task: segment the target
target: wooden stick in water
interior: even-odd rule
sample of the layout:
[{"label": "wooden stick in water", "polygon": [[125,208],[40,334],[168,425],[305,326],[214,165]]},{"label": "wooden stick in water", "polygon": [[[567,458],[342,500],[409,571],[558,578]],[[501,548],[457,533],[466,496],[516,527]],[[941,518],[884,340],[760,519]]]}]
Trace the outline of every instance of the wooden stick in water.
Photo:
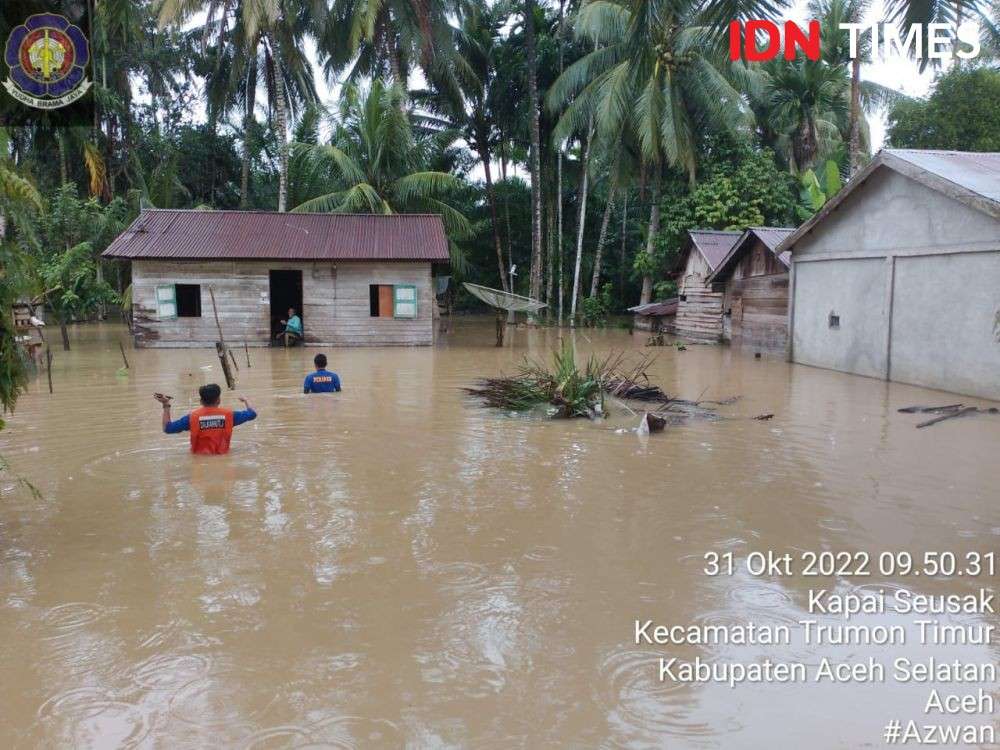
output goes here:
[{"label": "wooden stick in water", "polygon": [[247,342],[245,340],[244,345],[248,369],[251,369],[251,364]]},{"label": "wooden stick in water", "polygon": [[50,347],[46,344],[46,365],[48,384],[49,393],[52,394],[53,390],[51,370],[52,358]]},{"label": "wooden stick in water", "polygon": [[122,358],[123,358],[124,366],[127,369],[129,369],[129,363],[126,356],[125,352],[124,347],[121,341],[119,341],[119,345]]},{"label": "wooden stick in water", "polygon": [[219,340],[225,348],[225,343],[221,323],[218,314],[215,297],[214,296],[214,287],[208,286],[213,307],[213,311],[219,334]]},{"label": "wooden stick in water", "polygon": [[229,390],[235,390],[235,381],[227,359],[225,345],[221,342],[216,342],[216,348],[219,359]]},{"label": "wooden stick in water", "polygon": [[236,371],[239,372],[239,367],[235,356],[232,350],[227,350]]}]

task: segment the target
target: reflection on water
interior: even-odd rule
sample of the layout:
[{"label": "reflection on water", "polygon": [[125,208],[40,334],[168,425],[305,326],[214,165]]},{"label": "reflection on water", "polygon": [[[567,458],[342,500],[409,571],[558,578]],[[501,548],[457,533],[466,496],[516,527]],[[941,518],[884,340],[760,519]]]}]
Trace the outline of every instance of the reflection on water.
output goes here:
[{"label": "reflection on water", "polygon": [[[737,355],[718,347],[663,348],[648,375],[670,393],[691,399],[742,396],[718,421],[696,421],[641,440],[627,429],[639,420],[625,413],[603,422],[545,422],[489,412],[468,401],[460,389],[476,377],[512,369],[526,353],[544,357],[557,343],[555,330],[511,331],[506,349],[493,349],[491,322],[468,321],[431,348],[331,350],[329,359],[346,386],[339,396],[299,395],[313,350],[251,350],[252,368],[241,363],[239,391],[255,400],[261,417],[237,431],[228,457],[190,457],[184,437],[161,435],[155,390],[193,407],[197,385],[222,379],[212,351],[136,351],[127,377],[118,376],[120,328],[81,327],[74,352],[55,351],[54,396],[33,385],[0,437],[0,451],[44,493],[38,502],[0,477],[0,747],[490,748],[595,747],[858,747],[878,740],[878,728],[892,713],[917,719],[927,685],[679,685],[656,681],[656,650],[632,642],[635,617],[670,624],[788,623],[803,618],[809,581],[798,578],[708,578],[700,572],[705,551],[930,549],[989,551],[999,539],[1000,419],[968,419],[917,431],[901,405],[950,402],[946,394]],[[684,659],[859,659],[885,652],[873,646],[809,646],[798,641],[788,646],[673,646],[662,653]],[[618,331],[576,333],[578,353],[642,347],[643,338]],[[996,660],[993,646],[905,647],[899,656]],[[923,579],[918,590],[934,593],[972,591],[974,582]],[[831,727],[828,745],[817,743],[816,726]],[[827,580],[831,590],[858,582]]]}]

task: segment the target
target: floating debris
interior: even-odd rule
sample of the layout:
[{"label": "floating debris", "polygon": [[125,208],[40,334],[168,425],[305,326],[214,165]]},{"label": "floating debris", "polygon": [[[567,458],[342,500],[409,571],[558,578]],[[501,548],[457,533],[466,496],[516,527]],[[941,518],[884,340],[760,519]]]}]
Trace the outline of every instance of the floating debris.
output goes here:
[{"label": "floating debris", "polygon": [[898,409],[898,413],[913,413],[936,414],[941,415],[917,424],[916,429],[924,428],[950,419],[981,414],[1000,414],[1000,408],[992,407],[987,408],[965,407],[962,403],[939,406],[911,406]]},{"label": "floating debris", "polygon": [[560,418],[585,417],[595,419],[606,416],[605,397],[611,397],[631,411],[625,402],[632,401],[656,406],[647,409],[640,425],[652,432],[661,431],[667,423],[676,424],[692,418],[719,418],[709,405],[732,404],[736,397],[720,401],[691,401],[672,397],[656,385],[650,382],[646,372],[654,360],[652,356],[643,356],[633,365],[627,364],[622,353],[611,353],[602,359],[591,356],[583,368],[578,367],[571,348],[565,344],[562,349],[555,353],[551,370],[536,361],[526,360],[514,375],[480,379],[475,386],[463,389],[468,393],[482,400],[487,407],[520,412],[546,406],[548,416]]}]

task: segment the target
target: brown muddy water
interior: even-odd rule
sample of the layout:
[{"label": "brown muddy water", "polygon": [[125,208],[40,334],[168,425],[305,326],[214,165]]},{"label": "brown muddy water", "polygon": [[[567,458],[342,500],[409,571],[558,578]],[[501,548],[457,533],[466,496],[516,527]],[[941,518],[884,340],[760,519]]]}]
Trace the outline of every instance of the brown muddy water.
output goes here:
[{"label": "brown muddy water", "polygon": [[[920,719],[931,683],[679,685],[656,679],[659,656],[729,660],[901,657],[996,661],[996,646],[644,646],[633,640],[636,618],[664,624],[782,623],[803,619],[810,582],[800,577],[703,574],[705,552],[828,550],[990,551],[1000,544],[1000,417],[974,417],[918,430],[898,406],[976,401],[902,385],[739,356],[721,347],[662,348],[649,375],[669,392],[692,399],[742,396],[715,421],[693,422],[644,439],[627,430],[639,420],[627,414],[602,422],[549,422],[485,411],[459,390],[477,377],[512,369],[526,352],[547,357],[559,334],[553,330],[513,331],[504,350],[494,350],[490,322],[464,321],[433,348],[331,350],[329,362],[345,383],[342,394],[306,397],[299,392],[315,350],[251,350],[251,370],[240,351],[239,391],[255,401],[260,418],[237,429],[227,457],[190,457],[185,436],[163,435],[154,390],[173,394],[181,408],[194,403],[197,385],[222,379],[213,351],[130,350],[131,371],[118,376],[120,327],[81,327],[72,352],[54,351],[54,396],[36,382],[0,435],[0,452],[43,493],[38,501],[0,475],[0,747],[315,748],[848,748],[881,745],[880,728],[889,718]],[[995,581],[872,576],[861,587],[962,594]],[[620,331],[577,332],[577,352],[641,349],[645,337]],[[845,592],[858,580],[827,578],[818,583]],[[889,613],[867,620],[887,624],[910,621]],[[977,622],[977,616],[955,615],[948,622]]]}]

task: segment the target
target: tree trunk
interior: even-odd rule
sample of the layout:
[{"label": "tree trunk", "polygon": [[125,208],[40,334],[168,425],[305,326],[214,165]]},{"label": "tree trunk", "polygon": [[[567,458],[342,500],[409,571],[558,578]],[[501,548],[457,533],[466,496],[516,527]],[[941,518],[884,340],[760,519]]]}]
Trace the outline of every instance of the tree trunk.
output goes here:
[{"label": "tree trunk", "polygon": [[256,96],[257,73],[256,58],[251,63],[247,74],[246,109],[244,120],[244,138],[241,171],[241,191],[240,208],[249,208],[249,190],[252,154],[251,153],[251,140],[254,121],[254,115]]},{"label": "tree trunk", "polygon": [[622,223],[619,253],[619,299],[624,299],[625,295],[624,283],[627,239],[628,195],[628,190],[623,190]]},{"label": "tree trunk", "polygon": [[793,154],[798,171],[803,171],[812,167],[818,150],[815,128],[811,120],[807,117],[803,117],[799,123],[795,132],[792,137]]},{"label": "tree trunk", "polygon": [[563,319],[563,302],[564,294],[563,271],[563,254],[562,250],[563,226],[562,151],[561,144],[557,151],[557,174],[556,203],[557,217],[556,242],[558,285],[558,322],[561,327]]},{"label": "tree trunk", "polygon": [[531,228],[532,242],[529,296],[536,300],[539,296],[541,284],[542,232],[541,199],[541,147],[539,101],[536,44],[534,24],[535,0],[525,0],[524,11],[529,102],[530,147],[530,173],[532,226]]},{"label": "tree trunk", "polygon": [[575,326],[577,310],[577,304],[580,293],[580,280],[583,244],[586,214],[586,208],[588,193],[588,166],[593,137],[593,128],[592,123],[589,128],[583,148],[581,160],[581,172],[579,194],[579,204],[573,286],[573,295],[571,300],[570,325]]},{"label": "tree trunk", "polygon": [[[659,192],[659,170],[656,170],[651,188],[651,206],[649,224],[646,242],[645,252],[648,256],[653,257],[655,243],[655,239],[659,229],[660,219]],[[651,301],[653,281],[651,275],[643,275],[641,295],[639,304],[647,304]]]},{"label": "tree trunk", "polygon": [[860,76],[861,62],[860,57],[856,57],[852,62],[849,123],[849,156],[850,176],[854,175],[861,167],[860,122]]},{"label": "tree trunk", "polygon": [[499,230],[498,214],[494,187],[491,173],[490,156],[488,149],[484,142],[480,140],[479,155],[484,168],[487,196],[491,218],[491,224],[495,249],[497,256],[501,288],[505,291],[514,291],[509,288],[506,268],[504,260]]},{"label": "tree trunk", "polygon": [[289,152],[289,148],[287,128],[287,112],[288,105],[283,75],[277,60],[275,60],[275,108],[277,132],[279,147],[279,173],[278,212],[285,212],[287,207]]},{"label": "tree trunk", "polygon": [[554,293],[556,241],[555,195],[551,193],[548,197],[546,213],[547,235],[547,244],[549,251],[547,255],[547,263],[548,269],[546,281],[546,287],[547,319],[552,320],[554,316]]},{"label": "tree trunk", "polygon": [[603,252],[603,249],[607,235],[608,227],[613,209],[616,187],[613,183],[609,192],[603,216],[597,245],[595,253],[594,265],[591,282],[590,297],[596,297],[599,290]]},{"label": "tree trunk", "polygon": [[60,133],[56,135],[58,147],[61,185],[65,185],[68,181],[68,162],[67,149],[64,135]]},{"label": "tree trunk", "polygon": [[68,333],[68,328],[64,320],[60,319],[59,323],[63,349],[65,351],[70,351],[70,343]]}]

